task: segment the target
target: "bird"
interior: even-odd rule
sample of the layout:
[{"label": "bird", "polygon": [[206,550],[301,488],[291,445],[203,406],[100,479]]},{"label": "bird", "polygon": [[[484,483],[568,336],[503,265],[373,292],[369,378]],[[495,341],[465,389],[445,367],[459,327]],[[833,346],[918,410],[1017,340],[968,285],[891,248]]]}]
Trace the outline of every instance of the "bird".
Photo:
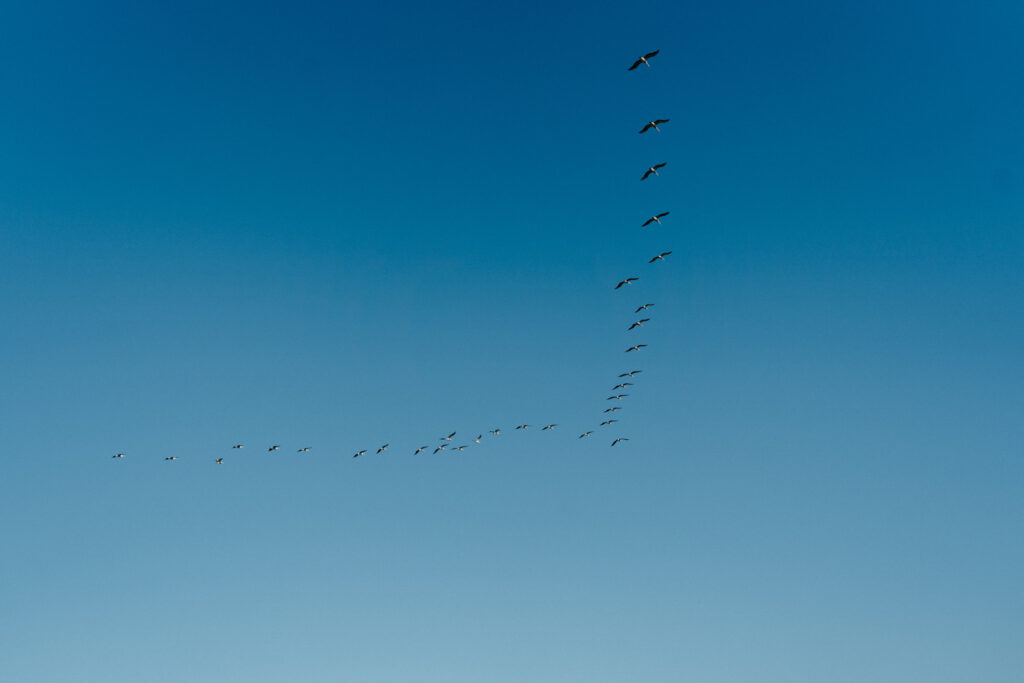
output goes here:
[{"label": "bird", "polygon": [[600,423],[600,426],[606,426],[618,421],[618,420],[614,419],[610,419]]},{"label": "bird", "polygon": [[474,441],[476,444],[480,444],[482,438],[482,434],[480,435],[478,435]]},{"label": "bird", "polygon": [[652,306],[656,304],[650,303],[641,306],[637,308],[634,312],[635,313],[639,313],[640,311],[647,310]]},{"label": "bird", "polygon": [[312,449],[309,447],[304,447],[297,450],[298,453],[308,452]]},{"label": "bird", "polygon": [[554,429],[557,425],[558,424],[548,424],[542,428],[542,431],[546,430],[550,430]]},{"label": "bird", "polygon": [[656,131],[660,132],[659,124],[663,124],[670,121],[670,119],[666,119],[662,120],[661,119],[649,121],[638,133],[642,134],[649,130],[653,128]]},{"label": "bird", "polygon": [[445,437],[440,437],[440,439],[446,441],[450,442],[456,433],[454,431]]},{"label": "bird", "polygon": [[113,454],[112,458],[119,459],[126,457],[124,453],[118,453],[114,455]]},{"label": "bird", "polygon": [[621,388],[625,388],[629,386],[633,386],[633,383],[629,382],[618,383],[612,390],[616,390]]},{"label": "bird", "polygon": [[429,447],[427,446],[421,446],[415,450],[414,455],[416,455],[420,453],[427,448]]},{"label": "bird", "polygon": [[278,445],[274,445],[268,448],[268,452],[279,450],[280,446]]},{"label": "bird", "polygon": [[461,446],[454,447],[453,450],[460,451],[461,451],[468,447],[467,445],[459,445]]},{"label": "bird", "polygon": [[644,322],[648,322],[651,318],[645,318],[635,322],[631,324],[627,331],[631,330],[637,327],[642,327]]},{"label": "bird", "polygon": [[647,346],[649,346],[645,344],[638,344],[627,349],[626,352],[629,352],[636,351]]},{"label": "bird", "polygon": [[240,449],[244,448],[244,445],[242,444],[237,444],[232,446],[233,449]]},{"label": "bird", "polygon": [[516,430],[525,429],[526,429],[530,426],[526,424],[522,424],[515,427]]},{"label": "bird", "polygon": [[626,397],[630,396],[627,394],[620,394],[616,395],[608,396],[606,400],[620,400],[625,397]]},{"label": "bird", "polygon": [[641,64],[645,64],[649,69],[650,65],[648,61],[651,57],[652,58],[658,54],[660,50],[656,50],[646,54],[637,58],[637,59],[627,70],[631,71],[637,68]]},{"label": "bird", "polygon": [[495,436],[500,434],[501,432],[500,428],[496,428],[488,431],[490,433]]},{"label": "bird", "polygon": [[389,444],[386,443],[377,449],[376,453],[379,454],[383,452],[388,448]]},{"label": "bird", "polygon": [[666,251],[668,252],[663,252],[656,256],[651,259],[648,263],[653,263],[660,260],[664,260],[664,257],[671,254],[673,251]]},{"label": "bird", "polygon": [[610,412],[614,412],[622,409],[621,406],[613,406],[602,411],[606,413]]},{"label": "bird", "polygon": [[359,451],[353,455],[353,459],[365,454],[368,451],[364,449]]},{"label": "bird", "polygon": [[652,216],[643,223],[641,227],[645,227],[652,223],[662,224],[660,219],[670,214],[670,212],[668,211],[662,213],[658,214]]},{"label": "bird", "polygon": [[171,456],[163,458],[166,461],[173,461],[178,459],[178,457],[176,456]]},{"label": "bird", "polygon": [[621,438],[616,438],[611,444],[611,446],[614,446],[619,443],[623,441],[630,440],[627,438],[619,437]]},{"label": "bird", "polygon": [[223,458],[217,458],[214,463],[220,465],[223,464]]},{"label": "bird", "polygon": [[586,431],[588,432],[585,432],[578,437],[579,438],[581,439],[591,435],[594,432],[590,431]]},{"label": "bird", "polygon": [[624,280],[618,283],[615,288],[616,290],[620,288],[625,285],[629,285],[638,280],[638,277],[629,277]]},{"label": "bird", "polygon": [[642,372],[642,370],[634,370],[629,372],[623,373],[618,376],[619,378],[626,377],[631,377],[631,379],[634,375]]},{"label": "bird", "polygon": [[433,454],[437,454],[438,452],[443,450],[447,448],[448,444],[449,443],[443,443],[436,448],[434,449]]},{"label": "bird", "polygon": [[641,180],[645,180],[652,174],[656,175],[656,176],[660,175],[656,169],[662,168],[667,165],[667,162],[663,162],[649,167],[642,176]]}]

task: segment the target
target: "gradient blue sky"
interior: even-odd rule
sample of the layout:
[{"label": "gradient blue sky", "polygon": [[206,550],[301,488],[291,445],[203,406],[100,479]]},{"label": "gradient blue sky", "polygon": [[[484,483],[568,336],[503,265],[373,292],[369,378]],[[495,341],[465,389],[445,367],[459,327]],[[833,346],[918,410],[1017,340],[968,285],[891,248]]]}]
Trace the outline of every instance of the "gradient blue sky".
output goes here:
[{"label": "gradient blue sky", "polygon": [[[654,2],[578,3],[7,3],[0,7],[0,419],[4,454],[0,488],[0,680],[17,682],[210,681],[1018,681],[1024,666],[1024,362],[1024,9],[1019,2]],[[614,431],[579,441],[598,421],[618,372],[643,367]],[[412,449],[456,429],[458,442],[496,425],[507,433],[458,454],[412,458]],[[656,302],[644,334],[625,332],[637,304]],[[635,135],[649,117],[672,117],[661,135]],[[654,68],[625,72],[636,55],[657,47]],[[517,423],[559,422],[556,432],[512,433]],[[644,167],[668,160],[663,177],[638,183]],[[387,442],[388,456],[351,459],[351,453]],[[663,227],[638,228],[649,214],[672,210]],[[629,292],[611,290],[626,275],[643,277]],[[672,249],[668,262],[648,266],[650,255]],[[622,354],[633,341],[651,344],[642,354]]]}]

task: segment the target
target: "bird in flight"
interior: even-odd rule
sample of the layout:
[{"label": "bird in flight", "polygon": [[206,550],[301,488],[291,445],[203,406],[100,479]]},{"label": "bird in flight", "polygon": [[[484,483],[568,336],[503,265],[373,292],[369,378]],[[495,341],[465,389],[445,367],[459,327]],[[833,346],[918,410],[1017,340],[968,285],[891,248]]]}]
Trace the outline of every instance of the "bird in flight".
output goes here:
[{"label": "bird in flight", "polygon": [[652,223],[656,223],[660,225],[661,221],[660,219],[670,214],[667,210],[666,212],[655,215],[646,220],[642,225],[642,227],[645,227]]},{"label": "bird in flight", "polygon": [[417,455],[427,448],[429,448],[426,446],[421,446],[415,450],[414,455]]},{"label": "bird in flight", "polygon": [[662,120],[651,120],[639,131],[640,135],[653,128],[656,131],[660,132],[659,124],[669,123],[670,119],[666,119]]},{"label": "bird in flight", "polygon": [[365,449],[359,451],[353,455],[353,458],[356,458],[360,456],[365,454],[367,452]]},{"label": "bird in flight", "polygon": [[450,442],[456,433],[454,431],[445,437],[442,437],[439,439]]},{"label": "bird in flight", "polygon": [[312,449],[309,447],[304,447],[297,450],[298,453],[308,452]]},{"label": "bird in flight", "polygon": [[220,465],[223,464],[223,458],[217,458],[214,463]]},{"label": "bird in flight", "polygon": [[645,64],[649,69],[650,65],[648,61],[651,57],[652,58],[658,54],[661,50],[656,50],[646,54],[637,58],[637,59],[627,70],[631,71],[637,68],[641,64]]},{"label": "bird in flight", "polygon": [[549,425],[545,425],[542,429],[543,430],[541,431],[554,429],[557,425],[558,424],[547,424]]},{"label": "bird in flight", "polygon": [[604,410],[605,413],[614,412],[622,409],[621,406],[614,406]]},{"label": "bird in flight", "polygon": [[625,397],[626,397],[630,396],[627,394],[620,394],[616,395],[608,396],[606,400],[620,400]]},{"label": "bird in flight", "polygon": [[643,323],[648,322],[651,318],[645,318],[635,322],[631,324],[627,331],[631,330],[638,327],[643,327]]},{"label": "bird in flight", "polygon": [[178,457],[176,456],[172,456],[168,457],[165,457],[164,460],[167,461],[173,461],[178,459]]},{"label": "bird in flight", "polygon": [[242,444],[237,444],[232,446],[233,449],[240,449],[244,448],[244,445]]},{"label": "bird in flight", "polygon": [[606,426],[618,421],[618,420],[614,419],[610,419],[600,423],[600,426]]},{"label": "bird in flight", "polygon": [[383,452],[388,448],[389,444],[386,443],[377,449],[376,453],[379,454]]},{"label": "bird in flight", "polygon": [[626,352],[630,352],[639,350],[640,349],[649,346],[645,344],[638,344],[627,349]]},{"label": "bird in flight", "polygon": [[515,427],[516,430],[525,429],[529,427],[530,426],[526,424],[522,424]]},{"label": "bird in flight", "polygon": [[615,288],[616,290],[620,288],[625,285],[629,285],[638,280],[638,277],[629,277],[622,281],[617,284]]},{"label": "bird in flight", "polygon": [[641,311],[647,310],[652,306],[656,304],[650,303],[641,306],[637,308],[634,312],[634,313],[638,313]]},{"label": "bird in flight", "polygon": [[588,431],[577,437],[581,439],[591,435],[594,432],[590,431]]},{"label": "bird in flight", "polygon": [[468,447],[467,445],[461,445],[453,448],[453,450],[460,451],[461,451]]},{"label": "bird in flight", "polygon": [[496,428],[492,430],[490,430],[490,432],[491,434],[497,436],[495,435],[499,435],[501,432],[500,428]]},{"label": "bird in flight", "polygon": [[656,256],[651,259],[648,263],[653,263],[660,260],[664,260],[664,258],[672,253],[671,251],[666,251],[668,252],[663,252]]},{"label": "bird in flight", "polygon": [[447,442],[438,446],[433,452],[433,454],[436,454],[441,451],[445,449],[446,449],[449,444]]},{"label": "bird in flight", "polygon": [[112,458],[119,459],[126,457],[124,453],[118,453],[114,455],[113,454]]},{"label": "bird in flight", "polygon": [[633,386],[633,383],[629,382],[626,382],[618,384],[612,388],[615,390],[622,388],[625,388],[629,386]]},{"label": "bird in flight", "polygon": [[663,162],[649,167],[642,176],[641,180],[645,180],[652,174],[659,177],[658,169],[662,168],[666,166],[667,162]]},{"label": "bird in flight", "polygon": [[624,377],[628,377],[632,378],[634,375],[642,372],[642,370],[634,370],[629,372],[623,373],[618,376],[620,378]]},{"label": "bird in flight", "polygon": [[280,446],[278,445],[274,445],[268,448],[268,452],[279,450]]},{"label": "bird in flight", "polygon": [[611,446],[614,446],[619,443],[630,439],[622,437],[621,437],[616,439],[612,442]]},{"label": "bird in flight", "polygon": [[482,434],[480,435],[478,435],[474,441],[476,444],[480,444],[482,438]]}]

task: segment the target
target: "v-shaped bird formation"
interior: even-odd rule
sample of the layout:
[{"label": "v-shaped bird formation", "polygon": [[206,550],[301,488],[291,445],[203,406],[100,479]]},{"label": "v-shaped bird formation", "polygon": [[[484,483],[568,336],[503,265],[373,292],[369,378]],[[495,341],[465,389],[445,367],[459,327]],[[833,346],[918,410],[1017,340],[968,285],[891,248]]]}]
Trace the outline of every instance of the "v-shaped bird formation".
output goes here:
[{"label": "v-shaped bird formation", "polygon": [[[452,441],[457,432],[453,431],[440,438],[431,452],[435,455],[443,452],[462,451],[471,447],[467,444],[453,446]],[[661,132],[661,126],[669,122],[670,118],[653,118],[648,120],[639,131],[641,135],[650,131]],[[627,70],[634,72],[641,64],[650,69],[650,60],[659,54],[658,49],[637,58]],[[661,177],[659,171],[667,166],[667,161],[649,165],[639,180],[644,181],[652,176]],[[614,286],[614,290],[634,290],[640,288],[631,286],[640,281],[640,276],[630,276],[621,280]],[[662,219],[670,215],[670,210],[652,214],[642,224],[642,228],[653,224],[662,225]],[[632,321],[626,331],[643,328],[652,318],[646,317]],[[649,260],[648,264],[664,261],[673,251],[662,251]],[[619,373],[618,378],[633,378],[643,370],[635,369]],[[637,343],[627,348],[626,353],[637,352],[648,347],[647,343]],[[620,382],[612,388],[612,392],[634,386],[633,382]],[[598,423],[598,429],[618,423],[618,419],[604,419]],[[634,314],[649,310],[655,303],[642,303],[635,309]],[[625,393],[609,395],[606,400],[622,401],[630,395]],[[612,447],[631,440],[624,436],[617,436],[610,442]],[[390,445],[389,441],[375,448],[375,455],[383,455]],[[546,423],[539,432],[554,432],[558,423]],[[351,457],[356,459],[372,451],[370,447],[356,451]],[[416,455],[430,450],[430,445],[421,445],[410,453]],[[491,437],[497,437],[503,432],[499,427],[487,430]],[[210,462],[219,465],[224,464],[225,457],[210,457]],[[310,453],[313,449],[309,445],[297,448],[296,453]],[[594,429],[582,432],[576,439],[582,439],[595,434]],[[272,453],[281,449],[279,443],[268,446],[266,453]],[[623,408],[618,405],[604,409],[603,413],[613,413]],[[474,445],[480,445],[484,437],[482,431],[472,441]],[[514,431],[526,431],[530,425],[523,423],[515,426]],[[112,459],[123,460],[126,456],[125,452],[117,452]],[[180,456],[175,455],[162,458],[168,462],[178,461]],[[239,451],[245,447],[241,442],[229,447]]]}]

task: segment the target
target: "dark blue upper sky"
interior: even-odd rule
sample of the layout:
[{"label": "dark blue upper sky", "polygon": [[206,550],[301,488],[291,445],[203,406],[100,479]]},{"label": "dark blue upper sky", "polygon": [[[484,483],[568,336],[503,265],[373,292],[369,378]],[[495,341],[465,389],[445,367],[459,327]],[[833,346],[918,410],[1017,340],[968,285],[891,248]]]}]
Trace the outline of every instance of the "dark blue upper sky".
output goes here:
[{"label": "dark blue upper sky", "polygon": [[[700,3],[620,3],[37,3],[0,7],[0,430],[6,455],[0,483],[0,679],[15,681],[716,681],[1017,680],[1021,656],[1024,396],[1024,9],[1016,2]],[[597,427],[618,373],[642,367],[613,427]],[[465,452],[413,457],[411,451],[455,429]],[[654,301],[645,329],[626,332],[638,305]],[[651,69],[625,70],[638,54],[659,48]],[[672,119],[660,133],[635,134],[653,117]],[[646,166],[664,160],[662,176],[638,182]],[[661,226],[639,226],[660,211],[672,211]]]}]

